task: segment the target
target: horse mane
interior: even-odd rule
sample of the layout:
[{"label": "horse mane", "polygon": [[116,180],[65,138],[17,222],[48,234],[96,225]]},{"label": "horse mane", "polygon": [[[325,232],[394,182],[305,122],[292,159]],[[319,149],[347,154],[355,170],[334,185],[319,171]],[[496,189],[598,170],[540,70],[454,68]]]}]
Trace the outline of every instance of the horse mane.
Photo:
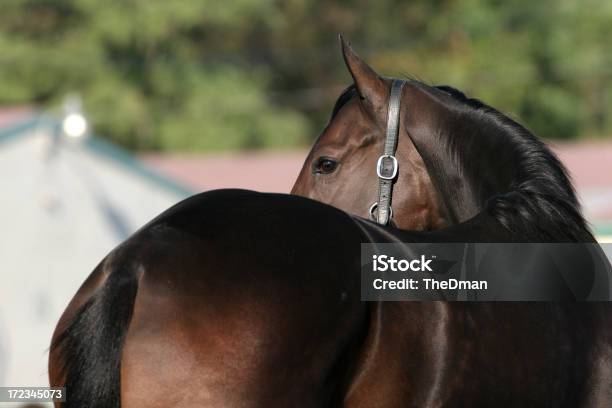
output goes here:
[{"label": "horse mane", "polygon": [[341,108],[353,97],[358,93],[354,84],[353,84],[344,89],[338,98],[334,105],[330,119],[331,121],[335,117]]},{"label": "horse mane", "polygon": [[483,125],[494,128],[495,132],[508,138],[513,148],[513,161],[516,166],[517,174],[508,191],[497,194],[490,198],[484,208],[507,229],[526,238],[555,241],[595,241],[581,212],[580,205],[566,169],[554,153],[539,139],[523,126],[504,114],[477,99],[467,97],[464,93],[452,87],[444,85],[434,87],[448,94],[466,108],[464,112]]}]

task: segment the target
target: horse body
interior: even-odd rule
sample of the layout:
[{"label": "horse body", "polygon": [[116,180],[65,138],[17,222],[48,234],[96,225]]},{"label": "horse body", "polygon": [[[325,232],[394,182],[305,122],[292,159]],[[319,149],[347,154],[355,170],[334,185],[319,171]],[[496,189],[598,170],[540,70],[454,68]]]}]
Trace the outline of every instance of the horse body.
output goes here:
[{"label": "horse body", "polygon": [[[159,406],[290,406],[299,400],[301,406],[328,406],[341,399],[347,352],[352,353],[364,330],[365,305],[360,301],[358,268],[360,232],[348,216],[336,209],[296,197],[231,190],[200,194],[169,210],[147,225],[109,255],[94,274],[106,275],[104,279],[95,279],[98,287],[94,292],[86,284],[82,290],[91,297],[77,306],[78,312],[67,312],[54,341],[54,361],[66,361],[67,379],[56,368],[52,384],[65,384],[72,394],[66,406],[115,406],[120,399],[124,407]],[[114,339],[94,340],[105,332],[123,333],[120,348],[105,346]],[[348,240],[321,241],[321,236],[346,235]],[[86,359],[95,362],[89,366],[77,365]],[[81,338],[89,329],[94,339]]]},{"label": "horse body", "polygon": [[[595,406],[592,401],[609,401],[611,336],[608,304],[535,303],[360,302],[359,243],[373,239],[377,242],[422,242],[446,241],[463,231],[409,232],[382,227],[305,198],[231,190],[221,190],[192,197],[158,217],[110,254],[96,270],[77,298],[87,298],[63,317],[51,357],[66,362],[67,379],[58,373],[51,383],[72,389],[68,407],[146,406],[184,406],[263,407],[275,406],[332,407],[522,406],[555,407]],[[455,227],[488,237],[494,232],[462,225]]]},{"label": "horse body", "polygon": [[[606,406],[610,400],[610,378],[609,365],[602,374],[599,364],[608,364],[610,333],[602,333],[603,323],[609,322],[608,313],[601,305],[571,306],[564,304],[452,304],[441,302],[414,303],[407,307],[398,303],[389,302],[377,305],[380,310],[370,333],[377,333],[376,345],[371,345],[377,352],[358,369],[357,383],[346,399],[360,407],[372,406],[391,407],[411,406],[420,407],[517,407],[521,406],[556,407]],[[599,345],[593,347],[589,344],[594,338]],[[605,344],[605,353],[600,349]]]},{"label": "horse body", "polygon": [[[345,59],[355,81],[310,154],[292,192],[305,197],[226,190],[199,194],[166,211],[113,251],[94,271],[66,310],[55,333],[50,358],[51,384],[68,386],[68,407],[161,406],[285,407],[488,407],[492,406],[587,407],[612,405],[612,314],[606,303],[512,303],[360,302],[360,242],[593,242],[562,167],[545,148],[525,134],[498,135],[509,123],[479,120],[486,115],[445,91],[411,81],[404,88],[404,100],[410,100],[410,109],[402,109],[399,149],[400,173],[393,201],[395,226],[425,231],[406,231],[376,224],[309,198],[322,201],[366,218],[374,195],[375,164],[382,142],[378,136],[384,127],[389,81],[380,78],[345,46]],[[468,165],[482,152],[482,164]]]}]

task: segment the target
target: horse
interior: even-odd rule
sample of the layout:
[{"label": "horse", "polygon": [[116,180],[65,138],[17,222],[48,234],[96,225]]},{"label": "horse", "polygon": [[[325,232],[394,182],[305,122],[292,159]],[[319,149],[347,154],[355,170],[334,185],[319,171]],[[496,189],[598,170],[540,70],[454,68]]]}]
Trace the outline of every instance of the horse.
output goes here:
[{"label": "horse", "polygon": [[[196,195],[165,211],[112,251],[93,271],[66,308],[53,334],[49,362],[50,384],[67,387],[66,407],[267,406],[334,407],[475,406],[603,406],[612,402],[612,332],[606,304],[534,303],[361,302],[360,294],[360,243],[365,242],[592,241],[562,166],[536,138],[516,133],[480,113],[468,114],[475,108],[449,91],[409,80],[403,87],[400,117],[399,179],[415,188],[410,192],[397,188],[392,204],[394,226],[423,230],[409,231],[373,222],[348,212],[370,217],[372,196],[362,191],[365,175],[353,182],[359,163],[375,163],[389,95],[389,80],[382,80],[344,44],[344,56],[355,83],[339,100],[333,118],[307,160],[298,181],[292,195],[258,193],[241,190],[217,190]],[[331,136],[343,141],[334,150],[353,149],[340,158],[332,151],[321,157],[317,151]],[[475,149],[495,156],[468,170],[466,164]],[[509,169],[494,170],[508,150],[526,161],[508,161]],[[299,195],[306,195],[327,201],[348,211]],[[411,139],[415,150],[404,150]],[[464,113],[465,122],[454,117]]]},{"label": "horse", "polygon": [[[346,400],[360,406],[607,406],[612,403],[612,309],[605,303],[495,303],[381,302],[373,305],[368,357],[359,371],[359,386],[353,386]],[[430,231],[415,235],[421,242],[453,242],[457,240],[480,242],[594,242],[565,168],[547,146],[522,125],[497,110],[448,85],[434,86],[408,79],[402,89],[398,131],[397,158],[399,166],[392,205],[395,213],[391,223],[398,228]],[[324,202],[364,219],[375,219],[376,183],[380,176],[376,158],[385,156],[385,129],[390,119],[388,104],[395,79],[381,77],[353,51],[352,47],[341,37],[343,57],[354,82],[338,97],[329,122],[312,147],[290,193]],[[415,234],[370,224],[369,242],[414,242]],[[392,356],[411,355],[394,365]],[[548,335],[536,334],[542,328]]]}]

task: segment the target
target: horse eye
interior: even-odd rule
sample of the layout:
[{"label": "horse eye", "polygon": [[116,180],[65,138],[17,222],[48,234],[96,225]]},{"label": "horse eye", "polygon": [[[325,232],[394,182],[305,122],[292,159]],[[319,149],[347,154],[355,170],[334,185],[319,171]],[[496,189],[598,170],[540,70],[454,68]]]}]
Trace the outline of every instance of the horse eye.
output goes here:
[{"label": "horse eye", "polygon": [[320,157],[315,163],[313,167],[314,173],[323,174],[329,174],[335,171],[338,165],[338,162],[330,158],[326,157]]}]

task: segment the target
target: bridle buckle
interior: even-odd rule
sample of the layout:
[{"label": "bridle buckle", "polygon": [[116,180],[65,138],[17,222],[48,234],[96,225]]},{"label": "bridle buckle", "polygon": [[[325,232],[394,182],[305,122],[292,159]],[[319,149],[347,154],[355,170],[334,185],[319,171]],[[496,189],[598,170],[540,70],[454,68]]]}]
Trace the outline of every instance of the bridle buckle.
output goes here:
[{"label": "bridle buckle", "polygon": [[[388,154],[384,154],[379,157],[377,163],[377,167],[376,169],[377,175],[380,179],[389,180],[393,180],[397,176],[398,170],[398,162],[395,156]],[[385,165],[387,160],[389,160],[392,166],[390,169]],[[391,171],[389,175],[389,170]]]},{"label": "bridle buckle", "polygon": [[[374,221],[377,221],[377,217],[376,213],[378,208],[378,202],[376,202],[372,204],[369,209],[370,219]],[[393,218],[393,210],[391,206],[389,206],[389,218]]]}]

